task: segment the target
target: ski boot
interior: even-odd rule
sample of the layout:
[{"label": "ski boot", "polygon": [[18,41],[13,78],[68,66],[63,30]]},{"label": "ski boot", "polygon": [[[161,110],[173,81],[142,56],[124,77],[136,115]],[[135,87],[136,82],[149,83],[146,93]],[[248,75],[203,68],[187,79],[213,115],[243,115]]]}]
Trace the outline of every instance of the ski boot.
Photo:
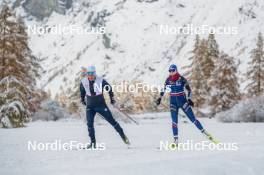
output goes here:
[{"label": "ski boot", "polygon": [[220,143],[218,142],[220,141],[215,140],[212,135],[205,130],[203,130],[202,133],[211,141],[216,144]]},{"label": "ski boot", "polygon": [[121,137],[123,141],[123,142],[128,145],[130,145],[130,142],[127,136],[125,134]]},{"label": "ski boot", "polygon": [[82,149],[96,149],[96,142],[92,142],[85,147]]},{"label": "ski boot", "polygon": [[178,137],[174,137],[174,141],[171,145],[171,148],[174,149],[178,148]]}]

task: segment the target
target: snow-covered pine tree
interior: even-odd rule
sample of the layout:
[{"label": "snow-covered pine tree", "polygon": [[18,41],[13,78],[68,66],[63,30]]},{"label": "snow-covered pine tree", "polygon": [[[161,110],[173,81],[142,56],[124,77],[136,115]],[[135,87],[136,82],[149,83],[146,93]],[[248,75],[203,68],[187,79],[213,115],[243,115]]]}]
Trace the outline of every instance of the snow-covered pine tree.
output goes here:
[{"label": "snow-covered pine tree", "polygon": [[251,52],[251,60],[249,63],[249,68],[246,76],[247,78],[250,82],[246,88],[249,96],[251,97],[254,96],[258,96],[264,93],[264,45],[263,37],[261,33],[258,34],[258,35],[256,47]]},{"label": "snow-covered pine tree", "polygon": [[183,75],[188,78],[190,78],[192,74],[192,69],[194,62],[193,64],[194,59],[198,52],[200,42],[200,38],[199,35],[196,35],[194,46],[193,50],[190,53],[193,55],[189,58],[188,59],[190,62],[190,64],[182,67],[183,71],[184,69],[185,71]]},{"label": "snow-covered pine tree", "polygon": [[27,121],[31,114],[31,110],[35,110],[35,103],[40,95],[35,88],[35,80],[38,75],[38,68],[40,67],[36,59],[32,54],[28,46],[28,37],[26,31],[25,26],[21,18],[17,18],[11,10],[7,5],[3,5],[0,14],[0,107],[0,120],[3,125],[7,127],[18,127],[23,126],[23,122]]},{"label": "snow-covered pine tree", "polygon": [[212,69],[208,72],[212,72],[214,69],[214,62],[216,62],[219,57],[219,47],[214,35],[215,34],[211,34],[211,32],[208,37],[208,43],[207,41],[208,51],[208,55],[210,58],[211,62],[210,62],[211,64],[210,69]]},{"label": "snow-covered pine tree", "polygon": [[205,104],[207,105],[211,96],[211,89],[209,83],[208,85],[208,81],[210,78],[215,66],[214,66],[216,61],[219,57],[219,54],[218,45],[215,39],[214,34],[209,34],[209,35],[208,39],[201,42],[200,46],[201,54],[200,52],[201,57],[200,61],[201,73],[203,77],[202,77],[204,81],[203,84],[203,92],[205,92],[201,95],[206,99]]},{"label": "snow-covered pine tree", "polygon": [[199,64],[200,70],[204,80],[205,80],[205,84],[204,85],[205,89],[207,86],[205,85],[207,85],[206,81],[210,76],[210,68],[207,67],[210,65],[211,65],[211,61],[209,59],[208,53],[207,40],[203,39],[204,40],[201,40],[199,47],[199,53],[198,51],[199,60]]},{"label": "snow-covered pine tree", "polygon": [[192,99],[195,104],[196,110],[197,108],[196,113],[198,113],[198,109],[203,106],[203,105],[205,101],[204,94],[206,94],[205,90],[204,85],[206,82],[204,78],[203,79],[202,71],[200,63],[205,51],[206,51],[206,41],[204,40],[200,40],[199,36],[197,35],[196,34],[195,45],[194,43],[194,48],[192,51],[193,56],[188,59],[192,62],[191,63],[189,66],[184,67],[184,69],[187,69],[186,76],[191,86],[193,96]]},{"label": "snow-covered pine tree", "polygon": [[[206,72],[205,71],[206,76],[212,77],[211,76],[211,75],[215,67],[215,65],[219,58],[219,47],[217,41],[216,42],[214,34],[212,34],[210,33],[208,37],[207,45],[208,55],[208,59],[207,63],[205,67],[207,67]],[[208,89],[210,93],[210,87],[208,84]]]},{"label": "snow-covered pine tree", "polygon": [[239,87],[237,73],[237,67],[235,63],[234,58],[222,52],[220,54],[220,58],[216,61],[214,70],[212,73],[211,79],[208,82],[211,88],[211,96],[209,105],[210,104],[211,105],[213,114],[229,109],[236,104],[240,97]]}]

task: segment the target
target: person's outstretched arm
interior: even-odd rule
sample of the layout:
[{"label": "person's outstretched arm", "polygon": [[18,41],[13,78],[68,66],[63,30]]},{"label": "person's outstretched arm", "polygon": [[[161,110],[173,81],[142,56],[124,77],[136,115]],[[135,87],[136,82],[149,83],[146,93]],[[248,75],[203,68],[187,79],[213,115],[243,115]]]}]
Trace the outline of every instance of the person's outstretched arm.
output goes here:
[{"label": "person's outstretched arm", "polygon": [[161,98],[163,96],[164,96],[168,83],[168,79],[167,78],[164,84],[164,87],[160,93]]},{"label": "person's outstretched arm", "polygon": [[115,104],[115,102],[116,102],[114,98],[114,94],[111,86],[106,80],[103,80],[102,85],[104,90],[105,89],[109,94],[111,104]]},{"label": "person's outstretched arm", "polygon": [[181,78],[183,79],[185,89],[186,89],[188,93],[187,96],[188,99],[191,99],[192,95],[192,92],[189,84],[187,80],[187,79],[182,76]]},{"label": "person's outstretched arm", "polygon": [[82,104],[86,105],[85,101],[85,97],[86,93],[85,89],[82,83],[80,83],[80,95]]},{"label": "person's outstretched arm", "polygon": [[156,104],[159,105],[160,105],[161,101],[161,99],[164,95],[166,90],[166,88],[168,84],[168,80],[167,78],[164,84],[164,88],[163,88],[160,93],[160,97],[156,100]]},{"label": "person's outstretched arm", "polygon": [[189,84],[187,80],[187,79],[182,76],[181,78],[183,79],[185,89],[187,90],[188,94],[187,95],[188,103],[192,106],[194,106],[194,104],[191,99],[192,97],[192,92]]}]

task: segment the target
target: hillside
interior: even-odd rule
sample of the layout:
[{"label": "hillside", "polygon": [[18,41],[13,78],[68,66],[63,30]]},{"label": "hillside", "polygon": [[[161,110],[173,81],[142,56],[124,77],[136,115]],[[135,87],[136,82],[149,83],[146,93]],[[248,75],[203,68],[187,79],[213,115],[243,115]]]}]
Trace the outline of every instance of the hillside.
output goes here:
[{"label": "hillside", "polygon": [[[79,34],[62,35],[57,35],[47,32],[41,35],[31,33],[30,46],[34,54],[39,58],[44,69],[43,75],[38,84],[46,90],[50,89],[53,96],[59,91],[62,86],[64,90],[73,87],[76,73],[80,71],[80,67],[92,64],[97,66],[98,73],[105,76],[110,81],[132,80],[137,79],[153,84],[162,84],[167,74],[167,68],[169,64],[174,63],[178,64],[181,72],[185,72],[180,67],[187,65],[194,42],[195,35],[175,34],[160,34],[160,26],[179,27],[191,25],[198,27],[205,25],[217,27],[236,28],[238,33],[225,35],[221,34],[215,35],[220,47],[220,49],[235,57],[239,65],[240,75],[246,71],[250,51],[255,45],[257,33],[264,30],[264,2],[260,0],[239,0],[233,1],[225,0],[221,1],[215,0],[199,0],[195,1],[187,0],[167,1],[163,0],[153,1],[125,1],[115,0],[111,1],[95,0],[91,1],[75,0],[70,8],[66,10],[65,14],[60,14],[55,11],[50,15],[41,20],[31,15],[21,6],[16,7],[16,11],[25,18],[28,26],[57,26],[55,25],[68,26],[73,25],[87,30],[91,27],[105,27],[106,34],[78,35]],[[241,87],[242,91],[245,83],[244,82]],[[202,37],[208,37],[205,33]]]}]

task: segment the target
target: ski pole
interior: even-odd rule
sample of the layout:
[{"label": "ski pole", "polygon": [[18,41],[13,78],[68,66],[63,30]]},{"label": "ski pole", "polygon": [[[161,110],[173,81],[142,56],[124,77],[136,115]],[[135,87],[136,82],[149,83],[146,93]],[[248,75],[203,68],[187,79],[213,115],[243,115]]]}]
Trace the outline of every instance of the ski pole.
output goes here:
[{"label": "ski pole", "polygon": [[126,113],[122,111],[118,108],[116,106],[112,105],[113,107],[114,108],[124,115],[129,119],[135,123],[135,124],[139,125],[139,123],[127,114]]}]

